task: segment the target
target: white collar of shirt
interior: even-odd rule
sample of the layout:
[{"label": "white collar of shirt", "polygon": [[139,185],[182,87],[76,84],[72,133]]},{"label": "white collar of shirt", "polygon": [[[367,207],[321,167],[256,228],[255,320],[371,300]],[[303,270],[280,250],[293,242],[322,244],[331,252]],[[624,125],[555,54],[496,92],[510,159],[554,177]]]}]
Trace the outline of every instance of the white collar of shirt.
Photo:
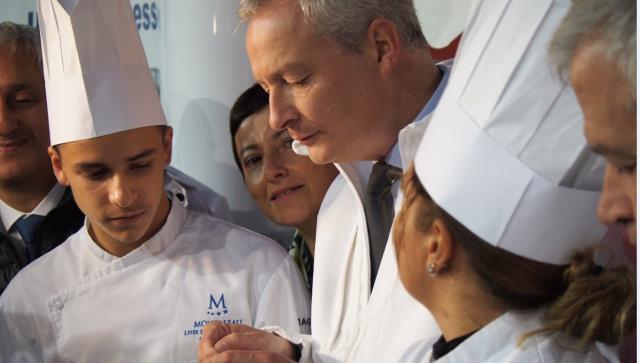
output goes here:
[{"label": "white collar of shirt", "polygon": [[177,202],[172,202],[170,211],[164,224],[158,232],[137,249],[122,257],[113,256],[99,247],[89,234],[90,221],[85,216],[85,222],[81,232],[81,237],[93,254],[105,263],[109,263],[118,260],[127,265],[132,265],[148,257],[158,255],[175,240],[187,217],[187,211],[181,203]]},{"label": "white collar of shirt", "polygon": [[[442,72],[442,78],[432,96],[410,125],[424,119],[426,117],[431,114],[436,107],[446,87],[449,78],[451,61],[447,61],[437,64],[438,69]],[[401,152],[399,143],[396,142],[387,156],[385,160],[388,164],[404,170],[404,166],[402,162]]]},{"label": "white collar of shirt", "polygon": [[31,212],[27,213],[21,212],[6,204],[4,201],[0,200],[0,216],[2,220],[4,231],[9,231],[15,222],[24,215],[28,216],[31,215],[35,215],[46,216],[50,212],[58,205],[64,194],[66,188],[62,185],[57,183]]},{"label": "white collar of shirt", "polygon": [[[518,343],[521,337],[528,332],[534,331],[544,325],[543,310],[536,310],[529,313],[520,313],[513,311],[508,311],[476,332],[449,353],[437,360],[438,363],[457,362],[486,361],[511,353],[517,349],[523,350],[530,349],[542,339],[542,335],[537,335],[526,340],[518,348]],[[502,361],[498,359],[495,361]]]},{"label": "white collar of shirt", "polygon": [[[544,317],[544,309],[539,309],[529,312],[508,311],[476,332],[459,345],[435,362],[444,363],[471,362],[533,361],[535,356],[544,361],[554,361],[553,356],[558,357],[558,353],[565,350],[564,344],[569,347],[577,345],[577,339],[563,334],[560,336],[548,333],[539,333],[523,341],[520,340],[525,334],[535,331],[546,325],[546,321]],[[565,358],[572,362],[587,360],[592,361],[586,357],[593,357],[595,361],[601,361],[600,356],[608,357],[612,361],[617,361],[617,348],[598,343],[592,346],[588,345],[581,350],[569,351],[578,355]],[[581,359],[577,360],[580,355]]]}]

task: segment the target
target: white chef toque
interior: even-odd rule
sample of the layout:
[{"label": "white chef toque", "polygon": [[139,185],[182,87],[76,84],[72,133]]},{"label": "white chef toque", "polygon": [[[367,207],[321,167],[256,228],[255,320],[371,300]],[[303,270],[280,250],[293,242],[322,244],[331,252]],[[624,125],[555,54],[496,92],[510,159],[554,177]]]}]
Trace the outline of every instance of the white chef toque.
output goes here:
[{"label": "white chef toque", "polygon": [[606,229],[597,221],[596,213],[605,163],[588,148],[583,133],[581,112],[572,88],[560,80],[547,56],[548,44],[555,29],[570,6],[570,0],[512,0],[508,1],[484,1],[475,3],[452,70],[448,85],[435,111],[416,155],[415,164],[418,177],[436,203],[475,234],[492,245],[530,259],[551,264],[566,264],[575,250],[600,241]]},{"label": "white chef toque", "polygon": [[142,127],[167,124],[149,68],[128,0],[38,0],[39,23],[42,45],[51,145],[93,138]]}]

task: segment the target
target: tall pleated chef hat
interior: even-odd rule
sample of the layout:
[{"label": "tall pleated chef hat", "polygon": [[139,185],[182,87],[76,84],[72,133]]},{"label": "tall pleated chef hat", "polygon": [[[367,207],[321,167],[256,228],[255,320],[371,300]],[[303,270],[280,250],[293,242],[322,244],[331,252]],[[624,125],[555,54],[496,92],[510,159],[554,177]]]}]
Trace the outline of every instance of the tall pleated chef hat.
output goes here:
[{"label": "tall pleated chef hat", "polygon": [[38,0],[39,23],[42,45],[51,145],[93,138],[142,127],[167,124],[149,68],[128,0]]},{"label": "tall pleated chef hat", "polygon": [[582,115],[572,88],[561,81],[547,56],[548,44],[555,29],[570,6],[570,0],[507,0],[503,1],[477,1],[473,3],[469,19],[447,87],[429,125],[416,155],[415,164],[418,177],[435,202],[475,234],[490,244],[524,257],[551,264],[566,264],[572,252],[600,240],[606,230],[596,219],[596,209],[602,184],[605,162],[589,150],[583,135]]}]

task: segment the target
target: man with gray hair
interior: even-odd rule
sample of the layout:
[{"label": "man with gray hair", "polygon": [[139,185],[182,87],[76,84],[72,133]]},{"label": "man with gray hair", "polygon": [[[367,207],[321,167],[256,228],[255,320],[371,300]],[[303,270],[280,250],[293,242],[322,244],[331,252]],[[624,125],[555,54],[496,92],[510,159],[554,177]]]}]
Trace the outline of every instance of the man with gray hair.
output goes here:
[{"label": "man with gray hair", "polygon": [[449,64],[434,64],[411,0],[241,0],[238,14],[247,23],[246,46],[254,78],[269,94],[270,126],[278,130],[287,130],[293,139],[295,152],[307,154],[317,164],[335,163],[343,177],[336,179],[327,193],[318,216],[317,227],[311,324],[313,336],[295,335],[275,328],[272,334],[238,325],[212,324],[206,328],[200,347],[200,361],[205,362],[228,361],[280,361],[285,358],[303,361],[393,361],[416,340],[437,338],[440,333],[430,314],[408,295],[399,281],[392,243],[388,242],[395,205],[399,207],[398,177],[411,162],[421,136],[445,86],[449,71]]},{"label": "man with gray hair", "polygon": [[[556,32],[550,46],[550,53],[562,74],[570,79],[584,115],[584,130],[588,142],[595,151],[603,156],[607,162],[603,188],[598,208],[599,219],[606,225],[623,227],[626,248],[635,262],[637,231],[636,225],[637,207],[637,169],[637,88],[637,29],[636,18],[637,4],[635,0],[573,0],[572,6]],[[636,361],[636,333],[625,339],[620,348],[620,358],[621,362]]]},{"label": "man with gray hair", "polygon": [[39,35],[35,28],[3,21],[0,25],[0,231],[0,294],[22,267],[58,245],[81,227],[84,217],[73,200],[70,189],[57,183],[52,171],[47,151],[49,144],[49,134]]},{"label": "man with gray hair", "polygon": [[555,34],[550,47],[550,52],[561,73],[569,77],[583,112],[585,120],[584,129],[587,140],[593,149],[604,156],[607,162],[603,189],[598,209],[599,218],[604,224],[625,226],[625,238],[635,249],[636,239],[636,161],[636,124],[637,120],[636,107],[636,0],[574,0],[572,6]]}]

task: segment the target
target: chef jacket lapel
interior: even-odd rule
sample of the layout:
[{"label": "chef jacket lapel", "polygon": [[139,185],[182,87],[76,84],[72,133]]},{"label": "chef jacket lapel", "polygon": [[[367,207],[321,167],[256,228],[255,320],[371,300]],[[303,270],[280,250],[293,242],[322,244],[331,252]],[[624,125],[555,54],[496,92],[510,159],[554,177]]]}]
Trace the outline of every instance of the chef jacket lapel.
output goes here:
[{"label": "chef jacket lapel", "polygon": [[[160,255],[172,242],[180,230],[187,216],[187,211],[178,203],[173,203],[171,211],[164,225],[158,233],[137,249],[121,258],[111,258],[111,262],[83,279],[77,284],[68,287],[49,298],[47,302],[57,346],[63,361],[90,361],[97,356],[108,356],[117,361],[116,354],[124,361],[133,359],[140,351],[125,351],[126,344],[120,344],[116,342],[134,339],[140,342],[148,338],[150,347],[160,339],[171,341],[174,332],[170,330],[175,324],[167,324],[166,320],[174,317],[176,299],[180,296],[174,292],[180,290],[179,283],[172,287],[172,283],[182,281],[179,275],[184,275],[185,270],[163,268],[162,263],[169,263]],[[150,320],[149,330],[156,333],[142,336],[126,329],[128,320],[141,320],[146,314]],[[95,244],[84,226],[82,239],[98,258],[108,261],[110,257]],[[138,301],[140,296],[146,296],[153,301],[163,301],[163,304],[154,304],[154,310],[145,309],[145,301]],[[101,325],[105,326],[103,344],[95,344],[96,339],[95,335]],[[114,312],[114,306],[123,307],[117,314],[103,314],[104,311]],[[84,343],[84,338],[94,342],[89,351]],[[81,351],[88,352],[91,356],[81,356]],[[162,288],[158,289],[157,283],[165,284]],[[117,353],[113,351],[115,345],[119,347]],[[113,330],[118,327],[124,327],[121,331]],[[143,343],[131,345],[132,349]],[[135,295],[129,292],[135,288]]]},{"label": "chef jacket lapel", "polygon": [[[366,312],[369,296],[370,263],[368,258],[369,250],[365,216],[361,198],[372,165],[369,161],[352,163],[336,164],[341,173],[336,179],[325,196],[318,218],[318,226],[332,226],[317,231],[317,241],[323,241],[316,245],[316,266],[314,270],[314,287],[312,303],[312,329],[315,341],[324,345],[321,350],[331,350],[335,356],[344,356],[347,352],[340,349],[350,349],[352,344],[345,344],[345,340],[352,343],[358,335],[359,323]],[[341,347],[335,346],[339,340]]]}]

